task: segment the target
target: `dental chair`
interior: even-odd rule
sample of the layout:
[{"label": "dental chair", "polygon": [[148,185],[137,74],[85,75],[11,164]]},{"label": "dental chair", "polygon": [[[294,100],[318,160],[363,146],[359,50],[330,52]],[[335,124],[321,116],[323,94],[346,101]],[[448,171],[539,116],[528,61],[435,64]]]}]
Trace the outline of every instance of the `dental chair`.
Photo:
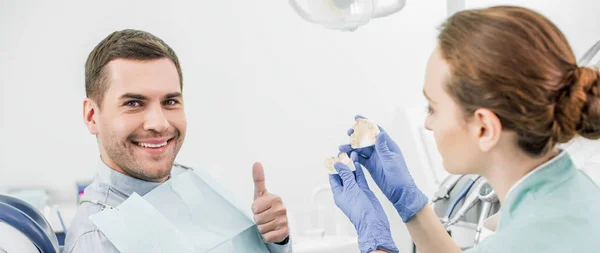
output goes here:
[{"label": "dental chair", "polygon": [[60,253],[59,243],[55,234],[49,223],[39,211],[25,201],[12,197],[4,195],[0,195],[0,253]]}]

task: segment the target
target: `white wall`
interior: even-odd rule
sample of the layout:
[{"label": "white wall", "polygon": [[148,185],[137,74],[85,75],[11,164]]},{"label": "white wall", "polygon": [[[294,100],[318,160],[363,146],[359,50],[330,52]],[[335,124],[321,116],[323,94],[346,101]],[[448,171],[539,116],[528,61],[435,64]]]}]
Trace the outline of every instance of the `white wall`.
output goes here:
[{"label": "white wall", "polygon": [[475,8],[486,7],[494,5],[515,5],[530,8],[539,12],[547,17],[558,26],[568,39],[577,57],[583,55],[587,49],[600,39],[600,16],[596,10],[600,10],[600,1],[596,0],[578,0],[572,1],[550,0],[543,1],[521,0],[466,0],[466,8]]}]

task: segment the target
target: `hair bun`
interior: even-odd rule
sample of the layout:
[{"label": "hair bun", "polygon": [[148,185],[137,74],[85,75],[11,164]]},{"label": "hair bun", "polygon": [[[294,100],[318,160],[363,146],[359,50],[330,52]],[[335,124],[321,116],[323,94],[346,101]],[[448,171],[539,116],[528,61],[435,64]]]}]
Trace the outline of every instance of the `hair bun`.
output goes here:
[{"label": "hair bun", "polygon": [[552,128],[554,141],[558,143],[563,143],[567,142],[577,134],[589,139],[600,139],[600,72],[597,68],[583,67],[578,67],[567,74],[565,78],[565,82],[569,83],[559,95],[555,110],[555,120]]},{"label": "hair bun", "polygon": [[586,103],[582,109],[580,122],[577,128],[579,135],[589,139],[600,139],[600,71],[596,68],[583,67],[580,77],[581,83],[580,81],[581,89],[587,94]]}]

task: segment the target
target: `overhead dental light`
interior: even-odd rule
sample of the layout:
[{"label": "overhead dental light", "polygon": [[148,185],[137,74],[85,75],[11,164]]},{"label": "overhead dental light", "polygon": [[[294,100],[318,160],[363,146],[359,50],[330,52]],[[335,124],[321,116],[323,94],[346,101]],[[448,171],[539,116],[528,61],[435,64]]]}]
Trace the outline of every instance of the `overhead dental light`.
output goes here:
[{"label": "overhead dental light", "polygon": [[405,6],[406,0],[289,0],[290,4],[297,13],[304,19],[310,22],[324,26],[325,28],[346,31],[355,31],[358,27],[366,24],[372,19],[383,17],[398,12]]}]

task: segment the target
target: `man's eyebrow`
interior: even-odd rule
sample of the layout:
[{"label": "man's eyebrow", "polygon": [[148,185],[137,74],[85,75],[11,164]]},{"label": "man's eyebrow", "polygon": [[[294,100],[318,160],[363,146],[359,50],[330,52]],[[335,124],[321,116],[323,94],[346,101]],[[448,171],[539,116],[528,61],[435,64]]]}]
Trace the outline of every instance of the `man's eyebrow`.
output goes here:
[{"label": "man's eyebrow", "polygon": [[180,92],[173,92],[175,93],[170,93],[165,95],[165,97],[164,95],[165,99],[169,99],[179,97],[183,96],[182,95],[182,93]]},{"label": "man's eyebrow", "polygon": [[122,95],[121,95],[120,99],[134,99],[143,100],[147,100],[147,99],[144,95],[131,93],[126,93]]},{"label": "man's eyebrow", "polygon": [[[126,93],[122,95],[121,95],[120,99],[134,99],[143,100],[147,100],[149,99],[145,96],[140,94],[130,93]],[[180,92],[176,92],[172,93],[169,93],[164,96],[165,99],[180,97],[182,96],[182,93]]]}]

